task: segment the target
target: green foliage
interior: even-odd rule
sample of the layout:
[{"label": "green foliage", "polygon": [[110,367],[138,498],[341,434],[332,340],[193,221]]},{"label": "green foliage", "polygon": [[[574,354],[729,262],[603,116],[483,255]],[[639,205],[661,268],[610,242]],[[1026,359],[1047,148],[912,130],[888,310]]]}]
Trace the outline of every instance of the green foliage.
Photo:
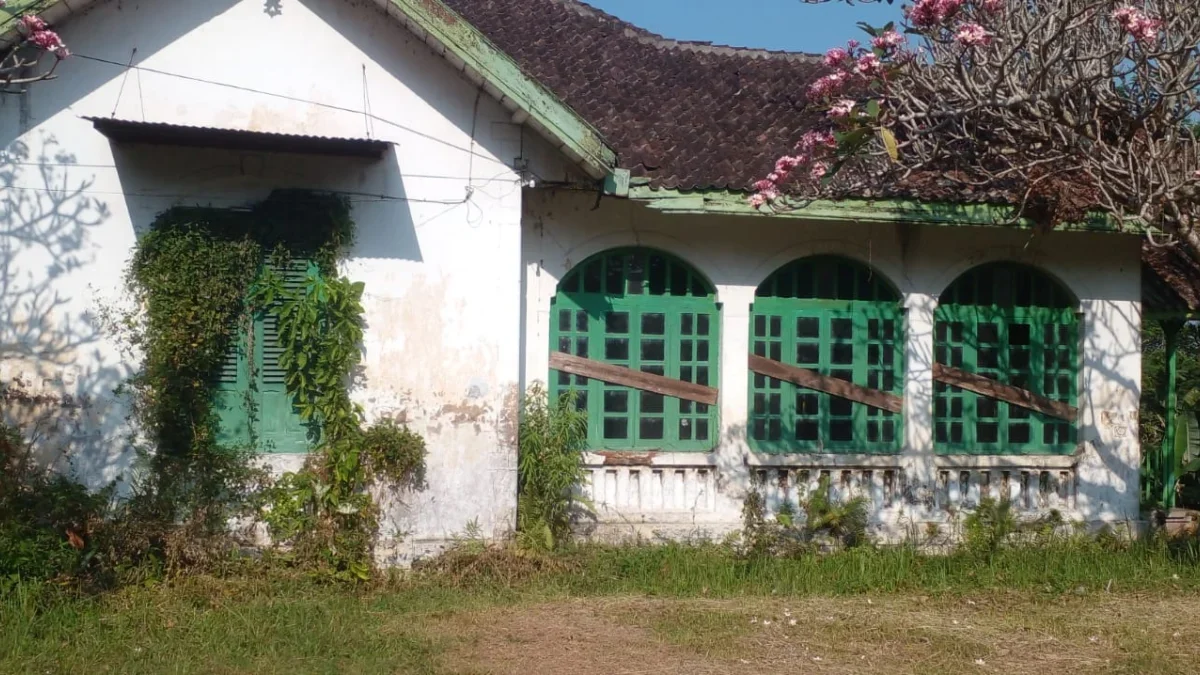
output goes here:
[{"label": "green foliage", "polygon": [[332,268],[319,275],[309,275],[302,289],[285,289],[281,278],[267,268],[260,276],[251,297],[254,305],[277,317],[282,351],[279,362],[286,374],[286,384],[302,419],[309,423],[319,452],[300,473],[286,475],[270,492],[271,507],[265,519],[276,537],[292,541],[296,555],[306,562],[315,562],[338,578],[364,580],[370,575],[372,548],[378,528],[378,513],[368,490],[379,477],[399,487],[419,487],[423,484],[425,453],[424,439],[390,420],[363,430],[363,411],[350,397],[346,381],[360,362],[363,332],[362,283],[335,276]]},{"label": "green foliage", "polygon": [[838,504],[830,498],[829,477],[824,475],[815,491],[797,507],[789,502],[783,502],[773,519],[768,518],[766,501],[761,489],[752,489],[745,497],[742,510],[743,524],[741,553],[746,557],[775,556],[790,557],[803,555],[826,548],[852,548],[867,542],[866,532],[868,523],[867,501],[860,496]]},{"label": "green foliage", "polygon": [[[1019,519],[1014,511],[1010,500],[986,497],[981,499],[979,505],[967,515],[963,522],[961,552],[965,555],[991,559],[1005,546],[1038,546],[1055,540],[1065,522],[1060,512],[1053,510],[1047,514],[1033,519]],[[1105,538],[1096,538],[1099,543]]]},{"label": "green foliage", "polygon": [[424,439],[406,427],[390,419],[384,419],[368,427],[363,435],[363,450],[368,463],[367,469],[369,473],[386,481],[390,484],[419,490],[425,486],[425,462],[427,451]]},{"label": "green foliage", "polygon": [[[1165,347],[1166,340],[1162,325],[1156,321],[1149,321],[1143,324],[1143,340],[1142,395],[1139,414],[1139,430],[1143,456],[1147,460],[1154,457],[1163,442],[1167,417],[1166,405],[1167,363]],[[1184,325],[1180,332],[1177,356],[1177,388],[1179,412],[1184,413],[1200,414],[1200,324],[1194,322]],[[1198,467],[1188,466],[1189,462],[1185,462],[1179,486],[1178,506],[1200,508],[1200,478],[1197,474]],[[1143,464],[1143,494],[1156,496],[1161,494],[1161,476],[1157,476],[1148,461]],[[1148,506],[1155,506],[1156,499],[1148,499]]]},{"label": "green foliage", "polygon": [[111,497],[112,488],[93,493],[67,477],[44,469],[32,461],[30,449],[15,428],[0,424],[0,579],[15,576],[27,579],[50,579],[82,573],[96,554],[96,543],[92,535],[103,522]]},{"label": "green foliage", "polygon": [[569,541],[574,520],[592,511],[592,505],[578,493],[586,473],[581,461],[587,438],[587,416],[575,406],[574,395],[569,392],[553,404],[541,384],[535,384],[527,393],[523,405],[519,434],[518,497],[518,537],[522,547],[546,551],[560,548]]},{"label": "green foliage", "polygon": [[1018,530],[1018,523],[1009,499],[996,500],[988,497],[980,500],[979,506],[965,518],[963,533],[963,545],[970,551],[991,556]]},{"label": "green foliage", "polygon": [[[141,311],[116,321],[145,356],[143,371],[129,383],[137,419],[151,446],[142,453],[143,468],[132,499],[123,506],[124,544],[171,563],[194,562],[205,548],[195,543],[205,538],[225,545],[229,518],[259,514],[263,497],[269,504],[266,519],[276,537],[293,542],[296,553],[347,578],[364,578],[370,573],[370,552],[378,523],[376,509],[367,490],[376,469],[387,478],[410,483],[423,472],[424,444],[405,430],[383,427],[372,434],[362,431],[362,410],[351,401],[346,381],[359,362],[363,328],[361,298],[364,286],[339,277],[335,264],[354,238],[348,204],[341,197],[282,190],[250,209],[176,208],[163,213],[140,241],[126,278]],[[213,386],[223,358],[240,332],[262,311],[278,317],[287,387],[318,448],[305,469],[268,486],[264,473],[251,467],[252,448],[228,448],[217,444],[218,420],[213,408]],[[309,276],[302,290],[288,291],[266,261],[279,264],[294,258],[315,260],[322,274]]]}]

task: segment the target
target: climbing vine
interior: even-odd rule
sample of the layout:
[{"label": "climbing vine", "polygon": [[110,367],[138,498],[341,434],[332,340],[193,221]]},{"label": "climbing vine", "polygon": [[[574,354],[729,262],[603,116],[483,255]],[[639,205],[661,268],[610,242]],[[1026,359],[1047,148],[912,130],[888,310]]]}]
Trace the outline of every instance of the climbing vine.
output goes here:
[{"label": "climbing vine", "polygon": [[[146,454],[148,479],[138,499],[163,521],[178,522],[202,517],[205,531],[223,532],[230,516],[258,507],[277,541],[290,543],[293,556],[344,578],[368,577],[379,514],[370,491],[378,480],[415,487],[422,481],[425,452],[423,440],[405,428],[387,422],[364,428],[364,411],[349,397],[348,380],[360,361],[363,332],[362,285],[341,277],[336,264],[354,238],[348,205],[340,197],[282,190],[250,209],[177,208],[163,213],[140,243],[130,267],[129,286],[142,310],[139,320],[127,322],[144,357],[144,371],[132,382],[140,422],[154,449]],[[220,420],[214,408],[214,381],[231,347],[256,317],[269,314],[276,318],[287,392],[305,425],[314,451],[303,469],[268,484],[250,467],[255,438],[244,448],[229,448],[218,441]],[[297,287],[287,287],[276,271],[299,259],[315,261],[317,268]],[[247,416],[255,420],[252,397],[247,396]]]}]

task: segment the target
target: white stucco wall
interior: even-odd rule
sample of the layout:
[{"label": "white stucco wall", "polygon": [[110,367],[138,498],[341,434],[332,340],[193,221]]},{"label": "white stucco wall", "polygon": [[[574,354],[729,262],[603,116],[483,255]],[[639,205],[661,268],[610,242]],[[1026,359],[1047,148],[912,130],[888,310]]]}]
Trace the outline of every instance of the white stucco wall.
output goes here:
[{"label": "white stucco wall", "polygon": [[[124,268],[136,239],[161,211],[175,205],[242,206],[262,199],[274,188],[290,187],[342,191],[351,199],[358,238],[343,271],[365,285],[366,330],[364,366],[353,391],[371,420],[389,416],[410,424],[428,440],[429,489],[393,501],[385,513],[385,544],[396,534],[404,543],[384,550],[395,561],[437,546],[475,521],[486,535],[503,535],[512,528],[515,509],[516,417],[519,379],[521,177],[511,168],[518,157],[532,158],[535,173],[562,177],[569,169],[499,105],[373,4],[341,0],[205,0],[145,0],[136,3],[104,2],[58,26],[76,56],[59,66],[59,79],[37,84],[26,97],[0,97],[0,138],[4,209],[0,222],[4,319],[0,323],[0,380],[44,401],[36,406],[14,401],[7,413],[27,425],[39,423],[49,452],[68,450],[77,475],[96,486],[130,471],[124,407],[112,391],[137,365],[97,320],[104,309],[121,301]],[[383,139],[395,145],[381,161],[111,144],[82,116],[111,116],[123,119],[297,134]],[[271,456],[280,469],[299,465],[300,456]],[[84,57],[139,65],[131,71]]]},{"label": "white stucco wall", "polygon": [[[1070,518],[1094,524],[1138,519],[1138,449],[1136,417],[1140,392],[1140,244],[1135,236],[1058,232],[1044,235],[998,228],[807,222],[797,219],[664,214],[628,200],[604,199],[597,209],[595,197],[566,191],[528,192],[525,208],[525,377],[530,381],[547,379],[550,301],[563,274],[592,254],[615,246],[644,245],[668,251],[691,263],[714,283],[723,312],[719,443],[711,454],[662,453],[648,466],[617,466],[593,456],[591,494],[599,504],[601,536],[715,534],[738,525],[741,501],[753,470],[766,480],[772,501],[793,500],[816,484],[822,471],[829,471],[834,490],[871,496],[876,533],[893,538],[924,529],[924,522],[950,524],[961,509],[1004,490],[1029,514],[1059,508]],[[776,269],[795,258],[822,253],[842,254],[870,264],[900,288],[907,312],[908,339],[905,393],[905,444],[899,456],[766,456],[749,452],[745,434],[748,406],[749,307],[757,286]],[[1038,266],[1060,280],[1079,298],[1083,317],[1078,435],[1082,451],[1077,457],[937,457],[932,444],[932,325],[938,295],[960,274],[981,262],[1009,259]]]}]

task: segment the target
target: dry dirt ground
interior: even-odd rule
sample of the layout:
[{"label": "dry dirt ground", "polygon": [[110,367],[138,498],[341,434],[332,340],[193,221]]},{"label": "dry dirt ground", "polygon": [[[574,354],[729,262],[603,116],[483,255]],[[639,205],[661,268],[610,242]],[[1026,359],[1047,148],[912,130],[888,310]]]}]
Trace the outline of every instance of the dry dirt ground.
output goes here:
[{"label": "dry dirt ground", "polygon": [[498,608],[431,618],[426,631],[446,650],[439,660],[444,671],[458,673],[611,675],[641,673],[942,673],[1067,674],[1126,673],[1200,673],[1200,602],[1195,598],[1103,594],[1040,598],[995,594],[976,597],[937,598],[909,596],[795,599],[699,600],[625,598],[590,599]]}]

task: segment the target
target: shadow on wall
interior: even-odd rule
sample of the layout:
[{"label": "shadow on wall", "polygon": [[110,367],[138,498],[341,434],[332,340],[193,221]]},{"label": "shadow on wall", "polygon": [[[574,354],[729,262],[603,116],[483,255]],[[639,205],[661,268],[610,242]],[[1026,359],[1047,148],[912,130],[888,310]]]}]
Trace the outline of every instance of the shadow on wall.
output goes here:
[{"label": "shadow on wall", "polygon": [[86,452],[95,447],[121,447],[120,431],[124,418],[112,392],[128,374],[124,367],[108,354],[96,313],[79,296],[84,290],[79,273],[98,258],[99,246],[91,232],[110,218],[108,204],[89,194],[92,180],[71,178],[76,159],[52,138],[35,134],[29,141],[14,141],[0,155],[0,186],[3,197],[3,216],[0,220],[0,346],[0,382],[4,421],[18,426],[33,441],[37,456],[44,462],[64,469],[71,467],[81,476],[103,483],[122,471],[128,458],[119,453]]},{"label": "shadow on wall", "polygon": [[398,159],[394,148],[378,159],[278,153],[253,153],[231,150],[158,146],[113,142],[111,148],[123,195],[135,232],[143,235],[162,212],[174,206],[191,205],[219,208],[243,208],[266,198],[274,189],[302,189],[342,193],[350,203],[357,237],[349,257],[421,262],[423,258]]},{"label": "shadow on wall", "polygon": [[[120,288],[91,288],[89,266],[113,263],[114,255],[123,261],[128,252],[102,248],[115,233],[106,231],[104,242],[96,234],[112,218],[108,198],[96,187],[98,172],[107,169],[79,164],[75,154],[80,148],[64,147],[57,138],[36,127],[125,74],[125,69],[81,58],[72,58],[59,69],[60,78],[32,85],[32,94],[10,98],[0,139],[0,196],[4,206],[0,219],[0,410],[5,421],[20,426],[42,462],[70,471],[95,488],[126,473],[132,460],[124,405],[114,391],[131,373],[102,329],[103,302],[93,296],[119,297]],[[138,62],[145,59],[234,5],[237,0],[216,0],[200,3],[171,3],[171,11],[156,14],[153,30],[137,32]],[[103,36],[120,29],[123,10],[108,10],[106,24],[64,22],[60,32],[76,53],[123,62],[130,61],[130,53],[106,50]],[[102,6],[92,16],[106,12]]]}]

